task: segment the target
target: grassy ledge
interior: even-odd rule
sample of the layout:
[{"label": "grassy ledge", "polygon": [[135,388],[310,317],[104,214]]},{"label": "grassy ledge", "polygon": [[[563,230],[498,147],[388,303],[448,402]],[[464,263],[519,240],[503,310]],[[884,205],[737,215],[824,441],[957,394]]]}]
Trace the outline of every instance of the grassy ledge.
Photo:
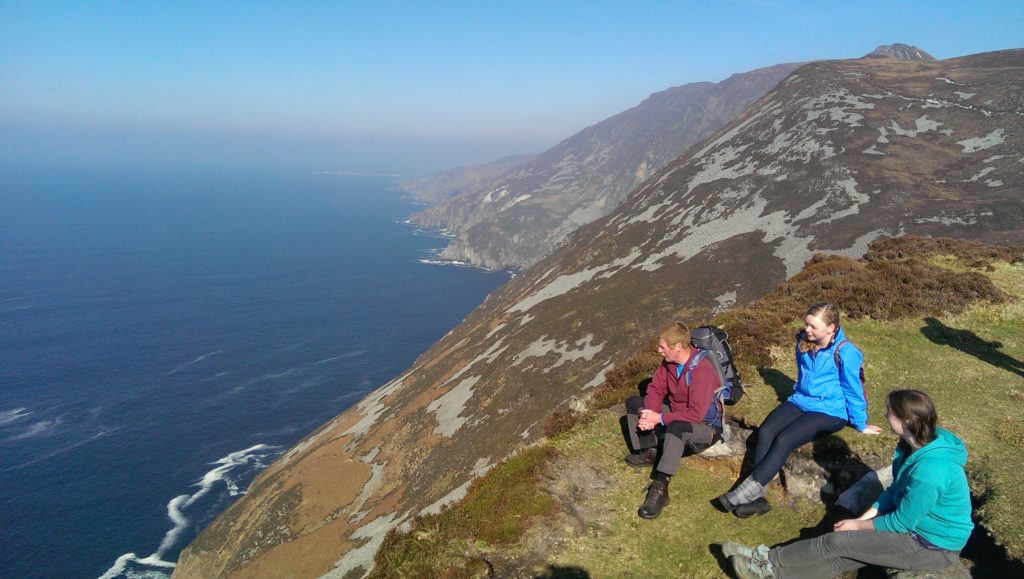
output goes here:
[{"label": "grassy ledge", "polygon": [[[1024,570],[1024,484],[1019,483],[1024,442],[1024,249],[991,248],[967,242],[906,238],[874,244],[864,261],[817,255],[800,274],[754,304],[726,312],[713,321],[729,330],[745,382],[752,385],[743,401],[729,411],[738,422],[756,426],[791,390],[795,372],[791,350],[796,321],[808,303],[827,299],[844,305],[846,332],[865,353],[871,423],[884,425],[882,401],[890,389],[912,387],[926,390],[935,399],[941,424],[964,438],[970,453],[967,469],[977,506],[974,545],[989,535],[1000,548],[968,546],[964,554],[976,567],[1004,573]],[[586,413],[557,412],[546,425],[547,441],[522,451],[475,482],[464,500],[442,513],[418,519],[407,532],[392,532],[378,552],[374,577],[479,577],[483,576],[580,577],[636,577],[660,574],[691,577],[721,577],[728,566],[717,547],[722,540],[775,544],[819,534],[838,516],[819,502],[786,500],[778,483],[769,488],[777,508],[766,516],[743,520],[717,512],[708,501],[735,483],[740,460],[686,457],[670,488],[671,501],[657,521],[644,521],[635,515],[650,473],[625,467],[617,407],[660,362],[650,344],[641,344],[641,351],[609,372]],[[866,437],[846,428],[825,446],[875,466],[889,459],[896,440],[892,435]]]}]

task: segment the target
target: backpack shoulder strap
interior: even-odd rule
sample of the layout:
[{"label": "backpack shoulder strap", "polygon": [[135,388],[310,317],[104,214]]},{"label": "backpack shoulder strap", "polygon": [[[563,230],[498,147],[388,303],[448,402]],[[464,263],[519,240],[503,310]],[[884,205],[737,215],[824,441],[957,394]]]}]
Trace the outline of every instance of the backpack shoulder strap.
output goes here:
[{"label": "backpack shoulder strap", "polygon": [[687,367],[686,374],[686,385],[689,386],[691,382],[692,370],[706,357],[711,361],[719,380],[719,386],[714,390],[711,405],[705,418],[705,422],[714,423],[721,421],[724,429],[725,410],[723,398],[727,385],[725,378],[717,357],[714,351],[701,349],[697,348],[697,355],[694,355]]},{"label": "backpack shoulder strap", "polygon": [[696,367],[709,353],[707,350],[697,349],[695,354],[687,363],[685,367],[685,382],[688,387],[690,385],[693,371]]},{"label": "backpack shoulder strap", "polygon": [[837,344],[834,349],[833,353],[837,368],[842,369],[842,362],[840,357],[839,352],[842,346],[850,342],[849,340],[845,339]]},{"label": "backpack shoulder strap", "polygon": [[[842,372],[842,362],[839,353],[840,348],[845,344],[849,342],[849,340],[844,339],[835,346],[834,353],[834,358],[838,369]],[[864,368],[862,364],[858,377],[861,384],[863,399],[864,397],[865,403],[868,399],[868,395]]]}]

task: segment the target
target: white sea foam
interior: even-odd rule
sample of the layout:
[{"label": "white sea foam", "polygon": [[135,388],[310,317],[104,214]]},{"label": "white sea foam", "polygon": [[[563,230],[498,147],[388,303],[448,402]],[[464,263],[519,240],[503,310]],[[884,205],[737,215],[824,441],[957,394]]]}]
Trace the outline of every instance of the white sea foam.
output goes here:
[{"label": "white sea foam", "polygon": [[199,356],[190,361],[180,365],[171,370],[167,375],[173,375],[185,368],[200,363],[209,358],[225,351],[226,350],[219,350],[211,352]]},{"label": "white sea foam", "polygon": [[457,267],[472,267],[471,265],[463,261],[455,260],[431,259],[418,259],[417,262],[428,265],[454,266]]},{"label": "white sea foam", "polygon": [[19,407],[11,410],[0,412],[0,426],[7,425],[32,414],[32,412],[26,412],[27,408],[23,407]]},{"label": "white sea foam", "polygon": [[63,415],[51,420],[45,420],[36,422],[31,425],[21,433],[4,439],[6,441],[17,441],[44,435],[53,429],[59,426],[63,421]]},{"label": "white sea foam", "polygon": [[238,488],[238,480],[229,476],[232,470],[244,466],[261,471],[268,463],[268,459],[279,454],[278,447],[264,444],[258,444],[244,450],[232,453],[212,463],[218,465],[206,473],[194,486],[199,487],[194,493],[179,495],[170,500],[167,506],[167,514],[174,526],[165,534],[157,550],[146,558],[140,558],[133,552],[119,556],[114,564],[99,579],[111,579],[124,575],[128,572],[128,564],[132,563],[158,568],[173,568],[176,564],[163,559],[177,543],[182,532],[189,527],[190,522],[184,511],[208,494],[218,482],[224,482],[231,497],[244,493]]},{"label": "white sea foam", "polygon": [[103,430],[85,439],[81,440],[47,453],[37,456],[31,460],[3,470],[17,470],[49,459],[109,435],[122,429],[122,427],[116,427],[108,430]]},{"label": "white sea foam", "polygon": [[360,356],[366,353],[366,350],[359,350],[355,351],[330,357],[313,363],[313,365],[320,365],[328,363],[332,361],[352,358]]}]

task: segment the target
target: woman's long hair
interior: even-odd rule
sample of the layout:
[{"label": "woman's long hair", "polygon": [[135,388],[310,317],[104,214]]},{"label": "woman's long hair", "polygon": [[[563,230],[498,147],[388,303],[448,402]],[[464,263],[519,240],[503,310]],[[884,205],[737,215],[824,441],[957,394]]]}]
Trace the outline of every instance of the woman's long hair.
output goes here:
[{"label": "woman's long hair", "polygon": [[[936,439],[936,428],[937,416],[932,399],[924,392],[912,389],[891,391],[886,397],[886,408],[893,415],[902,421],[906,430],[921,447]],[[901,437],[899,444],[908,454],[914,451]]]}]

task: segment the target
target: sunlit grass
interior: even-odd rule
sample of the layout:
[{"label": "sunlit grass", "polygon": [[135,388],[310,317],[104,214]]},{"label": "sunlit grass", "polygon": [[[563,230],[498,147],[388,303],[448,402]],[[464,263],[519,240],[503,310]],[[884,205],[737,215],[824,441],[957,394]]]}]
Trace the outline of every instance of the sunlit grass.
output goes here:
[{"label": "sunlit grass", "polygon": [[[673,576],[720,577],[728,566],[717,549],[722,540],[771,545],[819,533],[827,511],[816,501],[780,501],[778,484],[769,487],[777,507],[767,516],[741,520],[715,510],[709,501],[736,482],[738,460],[687,457],[670,486],[671,502],[654,521],[640,519],[635,512],[643,499],[649,471],[627,467],[622,460],[625,453],[616,411],[601,410],[621,403],[659,363],[650,346],[641,344],[636,356],[609,372],[607,383],[597,390],[592,412],[583,418],[558,417],[550,427],[551,439],[518,454],[477,481],[463,501],[442,514],[420,519],[408,533],[393,532],[379,551],[374,576],[421,577],[487,576],[491,560],[530,552],[522,537],[558,531],[546,528],[552,513],[584,507],[600,514],[579,532],[566,532],[544,556],[550,567],[573,576],[609,577]],[[923,280],[904,279],[905,288],[922,281],[930,286],[927,301],[902,300],[891,319],[867,316],[843,320],[847,335],[865,353],[870,422],[885,427],[883,399],[891,389],[916,388],[927,391],[936,402],[941,424],[963,438],[969,450],[968,476],[979,504],[975,518],[1015,560],[1024,558],[1024,486],[1019,482],[1024,461],[1024,368],[1024,264],[973,258],[968,248],[948,243],[959,257],[925,256],[909,268],[881,268],[894,274],[927,274]],[[743,310],[753,318],[730,330],[742,345],[748,329],[761,339],[774,335],[740,368],[751,388],[729,414],[755,426],[791,391],[795,372],[791,341],[798,313],[783,320],[776,307],[787,300],[771,295]],[[816,451],[843,452],[872,465],[890,456],[896,441],[893,435],[865,436],[846,428]],[[547,492],[544,480],[565,467],[565,457],[572,457],[571,468],[598,473],[601,491],[581,494],[576,505],[561,504]],[[935,313],[936,304],[949,292],[975,292],[968,298],[954,300],[953,314]],[[791,309],[809,300],[809,284],[781,287],[789,296]],[[846,272],[857,269],[844,261],[823,259],[815,276],[830,277],[829,263]],[[718,323],[738,322],[735,315],[725,314]],[[905,310],[913,303],[924,310],[914,313]],[[763,323],[778,323],[783,327],[759,328]],[[935,270],[953,271],[953,278]]]}]

